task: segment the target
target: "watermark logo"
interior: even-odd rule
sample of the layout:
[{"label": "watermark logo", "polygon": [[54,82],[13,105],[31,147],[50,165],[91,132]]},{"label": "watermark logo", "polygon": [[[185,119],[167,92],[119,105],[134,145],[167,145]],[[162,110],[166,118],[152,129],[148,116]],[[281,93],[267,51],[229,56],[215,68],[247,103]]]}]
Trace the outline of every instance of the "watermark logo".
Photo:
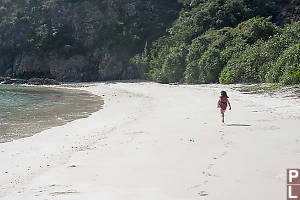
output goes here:
[{"label": "watermark logo", "polygon": [[287,169],[287,200],[300,200],[300,169]]}]

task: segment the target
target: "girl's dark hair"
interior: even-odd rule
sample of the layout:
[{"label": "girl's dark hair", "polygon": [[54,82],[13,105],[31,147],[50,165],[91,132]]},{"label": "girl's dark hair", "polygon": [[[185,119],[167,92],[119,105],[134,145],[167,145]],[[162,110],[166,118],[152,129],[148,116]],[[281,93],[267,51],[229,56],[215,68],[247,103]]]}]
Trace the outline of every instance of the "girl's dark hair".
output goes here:
[{"label": "girl's dark hair", "polygon": [[225,97],[229,98],[227,95],[226,91],[221,91],[221,97]]}]

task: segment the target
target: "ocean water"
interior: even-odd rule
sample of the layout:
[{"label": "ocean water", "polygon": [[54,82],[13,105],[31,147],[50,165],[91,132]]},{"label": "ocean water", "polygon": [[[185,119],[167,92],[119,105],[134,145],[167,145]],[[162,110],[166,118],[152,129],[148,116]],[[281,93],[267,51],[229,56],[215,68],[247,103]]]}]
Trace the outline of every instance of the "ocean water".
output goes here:
[{"label": "ocean water", "polygon": [[31,136],[37,133],[54,126],[58,126],[77,119],[87,117],[92,113],[100,109],[103,104],[102,100],[99,96],[93,95],[85,91],[78,90],[38,87],[15,86],[11,85],[0,85],[0,143],[7,142],[17,139]]}]

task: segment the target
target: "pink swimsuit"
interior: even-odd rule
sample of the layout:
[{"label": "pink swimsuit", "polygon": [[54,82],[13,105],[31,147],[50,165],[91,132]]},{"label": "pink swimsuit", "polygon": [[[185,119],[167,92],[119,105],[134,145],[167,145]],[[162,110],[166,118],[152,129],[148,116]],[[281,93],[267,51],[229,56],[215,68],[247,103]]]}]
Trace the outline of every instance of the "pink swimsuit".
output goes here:
[{"label": "pink swimsuit", "polygon": [[220,97],[220,100],[219,105],[222,110],[226,110],[227,106],[227,97]]}]

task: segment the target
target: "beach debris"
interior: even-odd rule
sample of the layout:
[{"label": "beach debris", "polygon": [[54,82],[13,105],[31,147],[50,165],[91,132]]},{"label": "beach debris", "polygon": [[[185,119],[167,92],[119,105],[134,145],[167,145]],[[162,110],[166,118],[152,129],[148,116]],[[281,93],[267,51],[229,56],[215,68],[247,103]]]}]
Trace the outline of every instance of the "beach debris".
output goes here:
[{"label": "beach debris", "polygon": [[191,139],[188,140],[191,142],[195,142],[195,140],[191,138]]},{"label": "beach debris", "polygon": [[68,168],[74,168],[78,166],[75,165],[72,165],[68,166]]}]

